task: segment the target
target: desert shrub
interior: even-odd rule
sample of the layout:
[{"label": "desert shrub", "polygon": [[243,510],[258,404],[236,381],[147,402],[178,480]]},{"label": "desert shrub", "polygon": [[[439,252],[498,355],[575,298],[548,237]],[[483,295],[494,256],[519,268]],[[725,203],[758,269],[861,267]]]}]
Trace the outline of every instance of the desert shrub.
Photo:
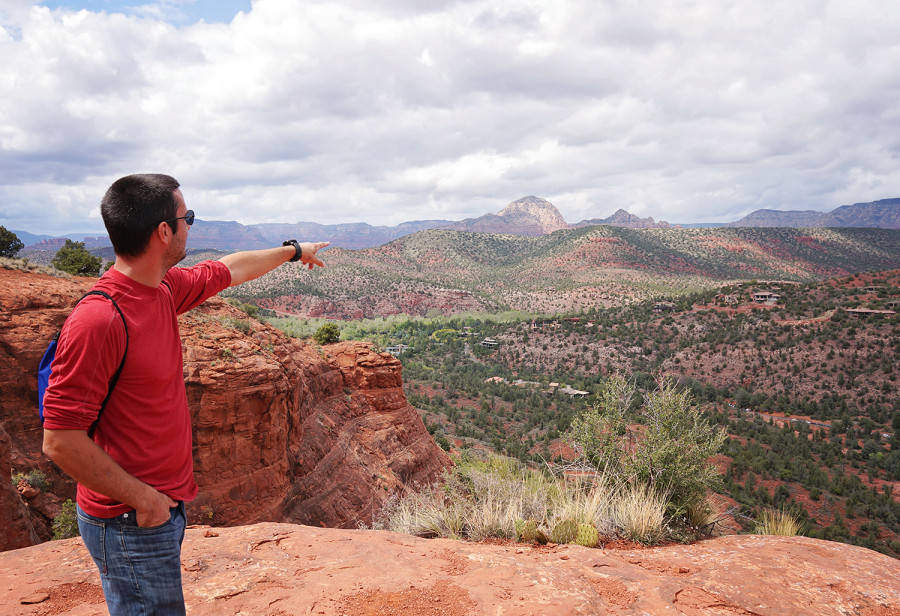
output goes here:
[{"label": "desert shrub", "polygon": [[249,335],[251,333],[252,329],[250,322],[245,319],[233,318],[225,318],[223,321],[224,324],[235,329],[245,335]]},{"label": "desert shrub", "polygon": [[241,302],[232,302],[236,307],[246,313],[249,317],[257,319],[259,318],[259,307],[255,305],[247,303]]},{"label": "desert shrub", "polygon": [[638,482],[612,482],[608,476],[597,474],[574,476],[529,468],[517,460],[497,455],[484,456],[467,450],[437,485],[416,487],[390,499],[373,523],[374,527],[418,536],[478,540],[490,537],[545,542],[549,540],[575,543],[580,527],[592,527],[601,537],[629,539],[647,544],[674,537],[666,523],[667,495]]},{"label": "desert shrub", "polygon": [[337,342],[340,340],[340,327],[335,323],[329,322],[324,324],[317,330],[313,336],[317,343],[321,345],[329,344]]},{"label": "desert shrub", "polygon": [[41,490],[45,490],[50,486],[45,473],[35,468],[27,473],[13,473],[12,480],[13,487],[18,486],[23,480],[30,486]]},{"label": "desert shrub", "polygon": [[77,519],[76,505],[71,499],[67,499],[63,505],[61,513],[54,518],[52,525],[54,540],[65,539],[80,536],[80,532],[78,528]]},{"label": "desert shrub", "polygon": [[4,257],[13,258],[24,246],[24,245],[15,233],[6,229],[4,226],[0,226],[0,256]]},{"label": "desert shrub", "polygon": [[692,402],[690,390],[679,390],[672,380],[665,380],[654,390],[642,396],[641,403],[637,411],[644,423],[642,431],[631,431],[628,426],[627,413],[636,394],[635,386],[617,374],[603,385],[598,403],[584,410],[576,416],[566,437],[595,467],[619,482],[637,481],[644,484],[656,494],[667,494],[670,515],[684,515],[693,504],[705,501],[707,491],[717,486],[720,480],[718,469],[707,460],[723,447],[725,431],[715,429]]},{"label": "desert shrub", "polygon": [[99,276],[103,261],[101,258],[93,256],[85,247],[84,242],[77,242],[67,239],[64,245],[52,259],[52,265],[56,268],[72,275],[83,276]]},{"label": "desert shrub", "polygon": [[489,537],[515,538],[515,520],[536,518],[543,522],[548,498],[546,485],[542,475],[533,473],[516,460],[499,456],[483,458],[473,452],[465,452],[451,471],[446,471],[440,483],[432,486],[418,486],[389,501],[375,523],[375,527],[426,537],[442,537],[478,540]]}]

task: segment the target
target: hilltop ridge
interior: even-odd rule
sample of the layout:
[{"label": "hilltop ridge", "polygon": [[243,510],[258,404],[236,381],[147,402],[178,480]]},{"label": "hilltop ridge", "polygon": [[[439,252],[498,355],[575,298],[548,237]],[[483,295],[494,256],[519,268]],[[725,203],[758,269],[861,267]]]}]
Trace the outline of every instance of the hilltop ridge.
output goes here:
[{"label": "hilltop ridge", "polygon": [[495,312],[507,310],[546,314],[573,311],[596,305],[622,305],[653,296],[668,288],[676,295],[711,288],[732,280],[758,278],[806,281],[870,270],[900,268],[900,231],[877,229],[630,229],[621,227],[595,226],[560,230],[536,237],[428,229],[379,247],[358,251],[335,249],[326,254],[327,267],[300,277],[293,268],[282,268],[230,292],[263,307],[304,317],[356,319],[405,314],[424,316],[432,309],[446,315],[464,312]]},{"label": "hilltop ridge", "polygon": [[757,210],[737,221],[724,225],[731,227],[872,227],[892,229],[900,229],[900,197],[867,203],[859,203],[841,206],[829,212],[788,210],[784,211],[765,209]]}]

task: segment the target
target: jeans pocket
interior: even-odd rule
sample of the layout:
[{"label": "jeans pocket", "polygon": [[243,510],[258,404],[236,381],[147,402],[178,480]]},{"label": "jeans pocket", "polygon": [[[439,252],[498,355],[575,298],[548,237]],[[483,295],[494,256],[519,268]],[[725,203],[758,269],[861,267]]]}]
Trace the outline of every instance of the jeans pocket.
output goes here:
[{"label": "jeans pocket", "polygon": [[123,514],[120,518],[123,531],[132,532],[151,532],[165,529],[172,524],[172,516],[174,509],[170,509],[170,514],[168,520],[158,525],[150,527],[141,527],[138,525],[136,512],[133,510]]},{"label": "jeans pocket", "polygon": [[77,521],[82,540],[101,574],[105,576],[108,570],[107,563],[106,537],[107,525],[107,521],[91,516],[83,511],[78,506],[77,511]]}]

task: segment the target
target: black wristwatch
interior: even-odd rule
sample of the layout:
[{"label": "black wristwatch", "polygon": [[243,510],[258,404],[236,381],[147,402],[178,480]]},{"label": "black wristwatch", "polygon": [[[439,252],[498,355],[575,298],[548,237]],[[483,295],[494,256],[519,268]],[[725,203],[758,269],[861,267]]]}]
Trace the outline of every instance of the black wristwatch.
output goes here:
[{"label": "black wristwatch", "polygon": [[302,256],[302,250],[300,244],[294,239],[283,241],[283,246],[293,246],[295,250],[295,255],[288,262],[296,262],[301,260]]}]

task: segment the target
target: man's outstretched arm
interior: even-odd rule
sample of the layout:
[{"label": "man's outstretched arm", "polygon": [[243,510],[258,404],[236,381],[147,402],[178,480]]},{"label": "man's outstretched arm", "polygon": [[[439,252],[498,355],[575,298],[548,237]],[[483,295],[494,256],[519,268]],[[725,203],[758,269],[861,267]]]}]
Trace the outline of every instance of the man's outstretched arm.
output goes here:
[{"label": "man's outstretched arm", "polygon": [[[231,283],[232,287],[257,278],[288,261],[296,255],[295,247],[289,245],[275,248],[251,251],[244,251],[231,254],[219,259],[222,263],[226,265],[231,273]],[[316,265],[324,267],[324,263],[317,255],[318,250],[328,246],[330,242],[309,242],[300,244],[301,252],[300,262],[311,269]]]}]

